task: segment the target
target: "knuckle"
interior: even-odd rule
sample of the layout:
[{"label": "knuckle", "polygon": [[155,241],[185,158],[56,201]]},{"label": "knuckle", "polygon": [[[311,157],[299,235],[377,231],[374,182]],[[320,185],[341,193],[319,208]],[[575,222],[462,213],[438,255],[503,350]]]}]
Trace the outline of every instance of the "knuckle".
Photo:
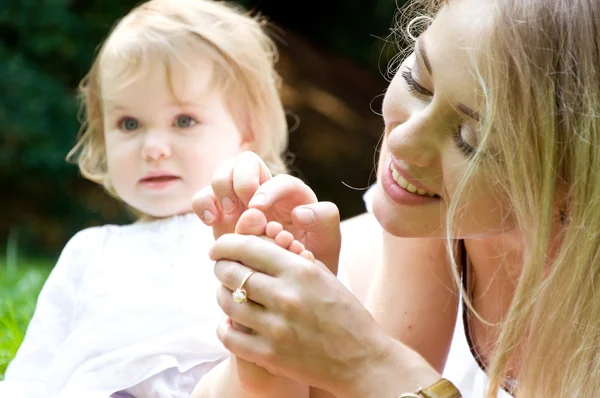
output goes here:
[{"label": "knuckle", "polygon": [[212,182],[211,185],[215,195],[219,197],[230,196],[230,192],[232,192],[231,185],[232,187],[232,180],[225,176],[220,177],[215,177]]},{"label": "knuckle", "polygon": [[289,327],[286,323],[281,322],[277,323],[271,324],[269,329],[270,331],[272,341],[277,344],[282,344],[289,341],[290,332]]},{"label": "knuckle", "polygon": [[312,283],[318,276],[320,271],[318,267],[313,264],[298,264],[295,268],[295,279],[300,283]]},{"label": "knuckle", "polygon": [[275,180],[278,185],[285,187],[289,190],[291,190],[295,187],[297,187],[305,185],[301,180],[297,178],[287,174],[280,174],[273,177],[274,182]]},{"label": "knuckle", "polygon": [[259,187],[258,180],[246,179],[242,179],[244,180],[236,181],[234,188],[236,194],[240,196],[247,196],[251,197],[255,194]]},{"label": "knuckle", "polygon": [[[229,262],[227,262],[229,266],[226,266],[223,271],[222,276],[221,283],[222,283],[227,286],[231,287],[235,285],[237,276],[237,272],[235,271],[235,267],[231,266],[232,264]],[[224,263],[226,262],[222,261],[220,262]]]},{"label": "knuckle", "polygon": [[269,364],[270,366],[277,367],[281,361],[280,355],[277,352],[273,347],[272,347],[265,349],[265,350],[261,355],[265,363]]},{"label": "knuckle", "polygon": [[298,313],[302,305],[302,301],[299,297],[294,294],[290,293],[280,293],[279,299],[279,303],[281,311],[285,315]]}]

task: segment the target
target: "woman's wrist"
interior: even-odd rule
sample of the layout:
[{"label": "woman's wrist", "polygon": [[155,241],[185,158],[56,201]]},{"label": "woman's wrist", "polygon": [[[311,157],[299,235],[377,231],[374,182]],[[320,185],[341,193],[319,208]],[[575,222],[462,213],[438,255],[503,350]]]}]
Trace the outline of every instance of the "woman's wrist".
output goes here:
[{"label": "woman's wrist", "polygon": [[380,353],[374,352],[374,360],[361,369],[360,375],[342,394],[336,395],[351,398],[396,398],[404,393],[415,392],[421,388],[425,388],[439,381],[441,376],[424,358],[410,348],[386,335],[383,339]]}]

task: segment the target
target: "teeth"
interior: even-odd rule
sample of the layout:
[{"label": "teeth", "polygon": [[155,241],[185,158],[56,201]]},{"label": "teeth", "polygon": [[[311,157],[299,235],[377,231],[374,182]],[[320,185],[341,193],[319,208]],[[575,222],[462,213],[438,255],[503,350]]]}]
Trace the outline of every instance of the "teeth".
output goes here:
[{"label": "teeth", "polygon": [[410,183],[395,170],[393,166],[390,167],[392,172],[393,178],[398,185],[402,188],[412,193],[415,193],[421,196],[428,196],[432,197],[436,195],[435,193],[429,192],[425,190],[417,188],[417,187]]}]

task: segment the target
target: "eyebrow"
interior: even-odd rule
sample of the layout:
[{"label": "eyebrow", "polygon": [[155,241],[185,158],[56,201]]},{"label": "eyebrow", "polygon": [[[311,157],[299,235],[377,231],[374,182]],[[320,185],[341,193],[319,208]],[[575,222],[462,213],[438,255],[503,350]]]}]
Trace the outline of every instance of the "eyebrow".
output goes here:
[{"label": "eyebrow", "polygon": [[473,110],[467,106],[461,103],[457,103],[457,108],[462,112],[468,116],[476,120],[476,121],[480,121],[480,117],[479,113]]},{"label": "eyebrow", "polygon": [[420,54],[423,59],[425,66],[430,75],[434,75],[433,74],[430,61],[425,50],[424,41],[423,43],[422,36],[418,36],[420,37],[417,40],[417,44],[418,50]]},{"label": "eyebrow", "polygon": [[[431,64],[428,56],[425,49],[424,42],[421,35],[417,40],[417,47],[420,54],[422,58],[426,68],[430,75],[433,76]],[[456,106],[461,112],[477,121],[481,120],[480,119],[480,115],[469,107],[461,103]]]}]

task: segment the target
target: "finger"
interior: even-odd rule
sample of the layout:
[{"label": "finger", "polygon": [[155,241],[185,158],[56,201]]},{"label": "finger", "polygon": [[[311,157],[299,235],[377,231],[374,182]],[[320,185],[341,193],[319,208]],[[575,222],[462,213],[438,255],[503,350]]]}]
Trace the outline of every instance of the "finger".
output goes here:
[{"label": "finger", "polygon": [[315,258],[323,262],[332,273],[337,274],[337,270],[341,245],[340,215],[337,206],[330,202],[320,202],[297,207],[292,212],[292,221],[298,228],[307,231],[304,244],[307,250],[311,251]]},{"label": "finger", "polygon": [[298,206],[316,202],[317,198],[314,192],[304,182],[297,178],[286,174],[280,174],[265,182],[258,189],[247,206],[255,208],[265,211],[275,206],[281,207],[280,211],[286,209],[289,211]]},{"label": "finger", "polygon": [[232,177],[232,187],[237,198],[246,206],[260,186],[265,182],[271,179],[271,174],[268,168],[262,159],[254,153],[249,151],[246,151],[239,154],[236,159]]},{"label": "finger", "polygon": [[[249,300],[243,303],[237,303],[233,298],[233,291],[222,285],[217,292],[217,302],[225,314],[230,318],[232,322],[238,323],[244,327],[259,333],[264,333],[264,327],[267,323],[268,314],[263,306],[260,305],[251,300]],[[236,327],[239,330],[248,333],[248,330],[241,330]]]},{"label": "finger", "polygon": [[[254,272],[246,281],[243,288],[246,290],[248,299],[264,306],[272,305],[273,298],[270,292],[277,291],[276,286],[276,280],[271,277],[260,272]],[[214,264],[214,273],[221,284],[233,292],[240,287],[242,281],[248,274],[251,270],[247,267],[234,261],[220,260]],[[274,246],[271,242],[267,244]],[[240,235],[231,235],[234,236],[242,236]]]},{"label": "finger", "polygon": [[221,209],[224,213],[228,214],[234,211],[237,204],[236,196],[233,187],[233,171],[235,166],[236,158],[226,160],[220,165],[215,172],[211,181],[211,185],[216,197],[218,203]]},{"label": "finger", "polygon": [[[272,243],[258,237],[248,235],[228,234],[219,238],[212,247],[209,253],[210,258],[214,261],[226,259],[230,262],[239,262],[260,273],[272,276],[277,276],[283,272],[292,268],[306,266],[310,264],[307,260],[295,254]],[[244,272],[237,269],[233,271],[230,269],[231,265],[224,265],[221,267],[231,272]],[[233,288],[230,284],[225,286]],[[243,267],[241,264],[237,267]]]},{"label": "finger", "polygon": [[217,330],[217,336],[225,348],[234,355],[247,361],[263,367],[270,365],[270,358],[273,357],[269,344],[262,335],[253,334],[249,334],[236,330],[231,324],[229,320],[225,320],[218,325]]},{"label": "finger", "polygon": [[221,219],[220,209],[217,205],[215,196],[211,186],[209,186],[204,188],[195,194],[192,200],[192,208],[195,213],[200,219],[204,223],[207,225],[212,226],[218,223]]},{"label": "finger", "polygon": [[245,206],[238,199],[233,188],[233,175],[236,159],[229,159],[220,165],[214,174],[211,183],[211,187],[214,194],[214,201],[219,210],[219,222],[212,222],[213,232],[215,239],[225,234],[234,232],[236,224],[241,214],[245,210]]}]

